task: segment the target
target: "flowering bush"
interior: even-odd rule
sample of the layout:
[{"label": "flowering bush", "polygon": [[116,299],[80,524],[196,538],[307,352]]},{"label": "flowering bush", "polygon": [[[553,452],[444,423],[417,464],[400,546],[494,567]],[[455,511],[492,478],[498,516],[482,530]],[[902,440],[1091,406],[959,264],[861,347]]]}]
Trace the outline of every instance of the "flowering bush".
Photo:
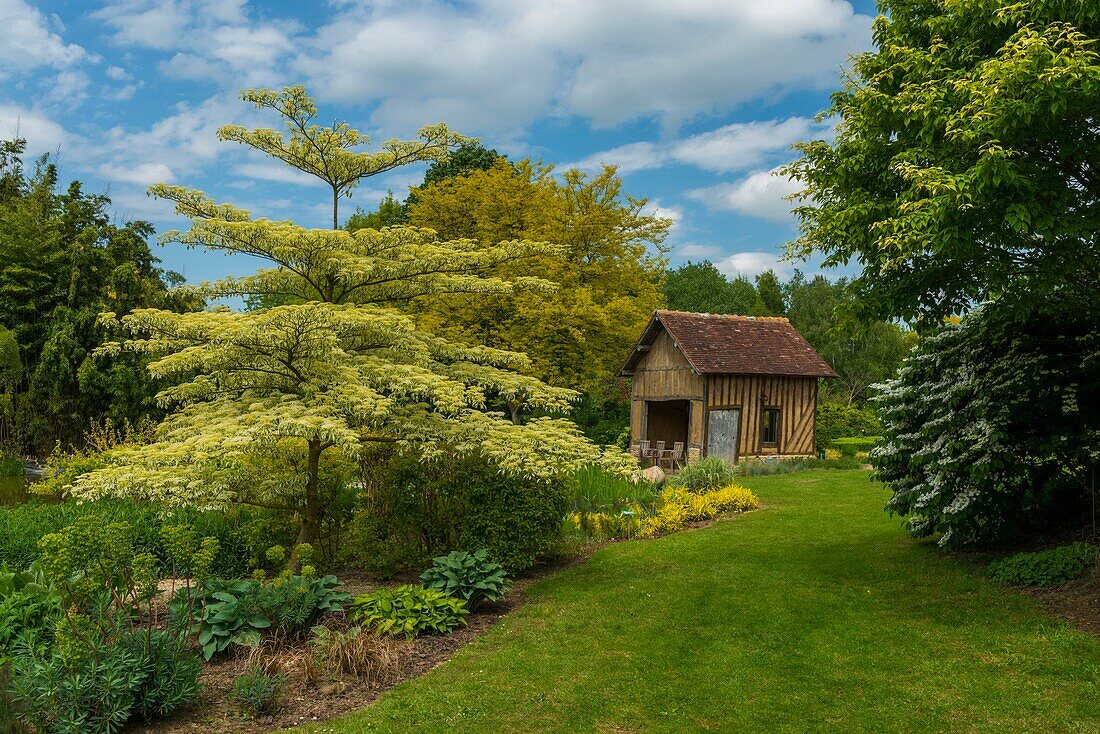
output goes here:
[{"label": "flowering bush", "polygon": [[682,529],[686,523],[709,519],[728,512],[741,512],[757,507],[760,503],[750,490],[735,484],[731,484],[722,488],[702,493],[695,493],[683,488],[673,487],[665,490],[655,514],[644,522],[640,534],[644,536],[654,536],[678,531]]},{"label": "flowering bush", "polygon": [[1006,310],[1001,304],[987,304],[936,334],[925,337],[908,358],[895,379],[879,387],[878,404],[884,427],[882,442],[870,453],[879,479],[889,484],[893,492],[886,508],[907,517],[912,535],[923,538],[940,532],[939,545],[952,549],[992,542],[1064,519],[1080,518],[1087,505],[1086,473],[1100,461],[1100,331],[1086,314],[1062,313],[1055,316],[1035,310],[1022,314]]}]

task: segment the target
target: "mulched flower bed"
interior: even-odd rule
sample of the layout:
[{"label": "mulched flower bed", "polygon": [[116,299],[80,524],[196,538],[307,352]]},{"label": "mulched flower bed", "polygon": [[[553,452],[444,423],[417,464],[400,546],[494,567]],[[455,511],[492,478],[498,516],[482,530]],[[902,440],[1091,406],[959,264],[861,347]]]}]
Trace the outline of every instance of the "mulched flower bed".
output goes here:
[{"label": "mulched flower bed", "polygon": [[[385,638],[398,660],[396,674],[387,681],[372,684],[350,676],[326,677],[322,680],[309,681],[300,663],[309,652],[305,642],[294,642],[278,648],[270,647],[249,657],[248,650],[218,658],[205,665],[200,679],[204,690],[197,700],[168,717],[150,724],[129,727],[126,731],[136,734],[199,732],[217,731],[221,734],[249,734],[275,730],[337,717],[364,707],[390,688],[405,680],[422,675],[450,659],[455,652],[523,604],[525,592],[533,583],[564,568],[583,561],[586,554],[545,566],[514,582],[507,599],[495,604],[487,604],[467,617],[467,626],[446,636],[426,636],[411,640]],[[229,696],[234,680],[256,662],[288,675],[277,714],[252,720],[242,716]],[[386,585],[367,578],[350,574],[338,576],[344,581],[344,589],[355,596]],[[331,616],[325,623],[335,627],[347,627],[347,620]]]}]

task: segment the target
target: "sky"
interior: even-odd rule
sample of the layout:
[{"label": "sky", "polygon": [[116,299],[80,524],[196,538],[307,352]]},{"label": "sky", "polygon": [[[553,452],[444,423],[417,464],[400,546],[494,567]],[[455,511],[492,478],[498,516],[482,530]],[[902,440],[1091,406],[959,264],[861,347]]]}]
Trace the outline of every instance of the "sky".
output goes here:
[{"label": "sky", "polygon": [[[145,219],[161,232],[186,226],[169,205],[146,196],[147,186],[162,181],[194,188],[265,217],[324,227],[331,208],[324,185],[244,147],[215,138],[220,124],[278,128],[281,122],[238,100],[241,88],[304,84],[317,99],[323,121],[345,120],[377,141],[412,138],[420,126],[442,122],[515,159],[530,157],[565,168],[618,165],[627,195],[648,198],[650,210],[676,221],[667,244],[672,265],[708,258],[728,275],[754,275],[770,267],[785,276],[796,267],[814,273],[817,264],[783,262],[783,248],[798,232],[786,197],[797,185],[771,172],[795,157],[791,144],[832,135],[832,121],[815,121],[840,83],[849,56],[870,49],[873,0],[338,0],[307,2],[249,2],[245,0],[0,0],[0,138],[25,137],[31,154],[56,154],[65,180],[80,179],[89,191],[109,193],[118,220]],[[255,270],[248,258],[190,251],[174,243],[156,251],[165,266],[196,282]],[[422,165],[365,180],[342,210],[373,209],[389,189],[401,197],[424,176]]]}]

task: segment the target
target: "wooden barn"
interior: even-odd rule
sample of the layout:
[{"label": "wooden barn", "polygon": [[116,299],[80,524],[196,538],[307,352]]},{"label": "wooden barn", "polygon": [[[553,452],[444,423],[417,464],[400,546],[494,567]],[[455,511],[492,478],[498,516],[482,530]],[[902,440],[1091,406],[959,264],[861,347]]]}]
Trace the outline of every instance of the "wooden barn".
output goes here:
[{"label": "wooden barn", "polygon": [[631,378],[631,440],[636,452],[643,446],[653,451],[660,441],[670,452],[678,443],[685,449],[681,456],[666,455],[675,460],[702,455],[720,456],[731,461],[768,455],[798,456],[813,455],[815,448],[815,418],[819,378],[837,377],[832,369],[785,318],[703,314],[661,310],[655,313],[619,374]]}]

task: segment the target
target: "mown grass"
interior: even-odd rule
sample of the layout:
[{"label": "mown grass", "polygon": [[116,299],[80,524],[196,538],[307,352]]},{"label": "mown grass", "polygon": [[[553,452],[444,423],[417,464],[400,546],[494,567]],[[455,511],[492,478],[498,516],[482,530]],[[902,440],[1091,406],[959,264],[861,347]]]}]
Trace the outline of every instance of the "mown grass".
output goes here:
[{"label": "mown grass", "polygon": [[584,564],[544,580],[529,591],[527,604],[427,676],[405,682],[359,713],[303,731],[369,732],[1100,732],[1100,642],[1047,616],[1031,598],[1002,589],[926,543],[906,538],[898,520],[881,512],[886,493],[861,471],[813,471],[743,479],[768,507],[710,527],[650,541],[633,541],[604,548]]}]

